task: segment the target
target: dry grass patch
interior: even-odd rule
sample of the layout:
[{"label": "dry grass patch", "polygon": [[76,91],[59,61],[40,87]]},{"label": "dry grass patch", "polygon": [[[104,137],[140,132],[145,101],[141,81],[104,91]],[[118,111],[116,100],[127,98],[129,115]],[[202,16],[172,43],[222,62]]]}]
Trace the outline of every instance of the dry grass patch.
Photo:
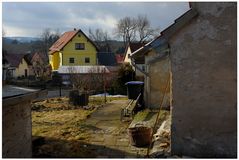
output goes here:
[{"label": "dry grass patch", "polygon": [[[96,109],[104,104],[104,99],[101,97],[97,97],[91,98],[90,96],[89,103],[87,110],[79,106],[74,106],[68,103],[68,98],[64,97],[62,98],[53,98],[42,101],[35,102],[32,106],[32,136],[35,137],[37,136],[44,137],[44,143],[37,146],[33,146],[33,156],[36,157],[91,157],[94,155],[89,155],[89,152],[85,146],[89,140],[90,136],[90,131],[92,131],[92,127],[84,125],[84,122]],[[110,96],[107,100],[108,102],[113,100],[120,99],[125,99],[123,98],[110,98]]]}]

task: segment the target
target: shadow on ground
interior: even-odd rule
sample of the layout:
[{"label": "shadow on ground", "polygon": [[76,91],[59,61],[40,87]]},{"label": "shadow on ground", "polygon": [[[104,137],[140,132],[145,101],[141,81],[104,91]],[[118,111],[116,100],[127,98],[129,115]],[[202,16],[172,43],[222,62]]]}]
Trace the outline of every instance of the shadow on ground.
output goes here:
[{"label": "shadow on ground", "polygon": [[[126,155],[126,153],[128,157],[129,155],[130,154],[120,150],[110,148],[100,145],[95,145],[87,143],[81,141],[71,140],[63,140],[59,139],[49,138],[38,137],[38,141],[33,141],[33,149],[32,147],[33,153],[33,158],[124,158]],[[33,139],[35,138],[37,137],[33,137]],[[130,155],[133,156],[135,155]]]}]

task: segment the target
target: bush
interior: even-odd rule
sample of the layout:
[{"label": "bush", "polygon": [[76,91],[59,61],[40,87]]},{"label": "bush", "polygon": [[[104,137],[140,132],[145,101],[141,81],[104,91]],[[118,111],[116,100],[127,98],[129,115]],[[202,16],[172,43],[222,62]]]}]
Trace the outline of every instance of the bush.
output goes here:
[{"label": "bush", "polygon": [[118,76],[117,80],[113,83],[113,89],[110,89],[114,91],[114,94],[121,94],[126,95],[127,93],[127,89],[125,83],[130,81],[134,81],[135,79],[135,72],[132,67],[129,63],[126,63],[122,64],[118,72]]}]

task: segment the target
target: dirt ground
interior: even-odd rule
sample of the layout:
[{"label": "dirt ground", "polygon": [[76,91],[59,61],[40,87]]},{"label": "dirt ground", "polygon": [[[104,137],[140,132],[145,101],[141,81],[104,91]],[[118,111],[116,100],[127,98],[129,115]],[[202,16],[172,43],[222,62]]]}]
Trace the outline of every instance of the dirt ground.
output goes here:
[{"label": "dirt ground", "polygon": [[[142,158],[146,156],[147,147],[141,148],[135,147],[130,144],[129,137],[127,130],[131,122],[120,122],[120,113],[122,108],[125,107],[128,101],[126,98],[119,98],[109,99],[107,104],[103,105],[102,99],[97,98],[91,99],[89,106],[84,108],[80,107],[75,107],[68,104],[68,98],[53,98],[42,102],[38,102],[33,105],[32,118],[32,133],[34,141],[33,142],[33,157],[58,157],[73,158],[73,157],[84,158]],[[150,113],[150,116],[155,117],[155,113]]]}]

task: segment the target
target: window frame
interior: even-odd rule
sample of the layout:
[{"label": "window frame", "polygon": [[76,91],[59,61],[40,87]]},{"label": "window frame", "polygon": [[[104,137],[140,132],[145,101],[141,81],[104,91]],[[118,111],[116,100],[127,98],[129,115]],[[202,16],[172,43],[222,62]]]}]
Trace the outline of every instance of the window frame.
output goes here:
[{"label": "window frame", "polygon": [[[69,63],[72,64],[76,63],[75,62],[75,58],[74,57],[70,57],[69,59]],[[72,59],[73,61],[74,62],[71,61]]]},{"label": "window frame", "polygon": [[85,50],[85,43],[75,43],[75,50]]},{"label": "window frame", "polygon": [[[90,57],[85,57],[85,63],[88,63],[86,64],[90,63]],[[88,61],[87,62],[87,60],[88,60]]]},{"label": "window frame", "polygon": [[130,54],[128,54],[128,59],[130,59]]},{"label": "window frame", "polygon": [[146,71],[146,68],[143,64],[142,69],[144,71]]}]

